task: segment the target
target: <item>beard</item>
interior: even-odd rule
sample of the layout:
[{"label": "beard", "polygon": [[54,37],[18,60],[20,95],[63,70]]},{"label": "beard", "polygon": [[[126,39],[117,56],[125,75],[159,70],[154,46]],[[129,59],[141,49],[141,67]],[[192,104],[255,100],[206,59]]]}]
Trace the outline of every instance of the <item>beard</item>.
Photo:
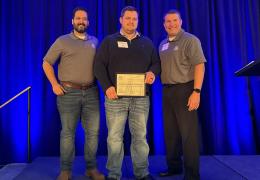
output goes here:
[{"label": "beard", "polygon": [[85,33],[86,32],[87,26],[86,25],[81,23],[82,24],[73,24],[74,30],[78,32],[79,33]]}]

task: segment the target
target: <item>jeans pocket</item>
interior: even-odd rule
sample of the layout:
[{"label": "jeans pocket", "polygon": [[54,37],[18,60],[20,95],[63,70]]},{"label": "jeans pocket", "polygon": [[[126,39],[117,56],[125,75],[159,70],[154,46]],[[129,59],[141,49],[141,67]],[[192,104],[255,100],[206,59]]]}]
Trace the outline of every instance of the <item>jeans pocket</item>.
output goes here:
[{"label": "jeans pocket", "polygon": [[71,92],[72,90],[73,92],[73,88],[65,86],[62,86],[64,90],[65,90],[64,95]]}]

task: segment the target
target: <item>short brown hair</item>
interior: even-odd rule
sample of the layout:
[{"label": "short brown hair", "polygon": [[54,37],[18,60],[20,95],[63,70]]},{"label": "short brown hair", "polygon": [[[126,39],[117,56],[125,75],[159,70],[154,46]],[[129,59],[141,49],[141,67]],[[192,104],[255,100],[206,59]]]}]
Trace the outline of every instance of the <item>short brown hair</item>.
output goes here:
[{"label": "short brown hair", "polygon": [[87,10],[83,7],[77,7],[73,9],[72,18],[73,20],[75,16],[75,15],[77,11],[83,11],[87,13]]},{"label": "short brown hair", "polygon": [[176,9],[171,9],[164,14],[164,19],[166,15],[171,14],[178,14],[181,20],[181,15],[179,11]]},{"label": "short brown hair", "polygon": [[138,15],[138,12],[136,8],[132,6],[127,6],[125,7],[121,10],[120,18],[121,17],[123,17],[126,11],[133,11],[137,12]]}]

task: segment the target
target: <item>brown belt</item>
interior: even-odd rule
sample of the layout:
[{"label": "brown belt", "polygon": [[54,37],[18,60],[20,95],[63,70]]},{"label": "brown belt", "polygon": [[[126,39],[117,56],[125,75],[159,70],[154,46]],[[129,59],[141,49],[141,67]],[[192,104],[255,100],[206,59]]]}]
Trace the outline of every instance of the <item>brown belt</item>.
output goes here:
[{"label": "brown belt", "polygon": [[85,90],[90,88],[96,86],[96,82],[91,83],[87,84],[78,84],[70,82],[65,81],[61,81],[61,85],[67,87],[73,88],[74,89]]}]

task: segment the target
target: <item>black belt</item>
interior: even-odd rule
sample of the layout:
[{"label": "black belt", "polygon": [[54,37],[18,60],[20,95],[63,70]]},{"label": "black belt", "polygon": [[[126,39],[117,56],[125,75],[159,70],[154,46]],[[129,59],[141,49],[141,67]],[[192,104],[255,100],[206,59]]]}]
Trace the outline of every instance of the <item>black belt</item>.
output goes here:
[{"label": "black belt", "polygon": [[177,84],[162,84],[164,85],[162,86],[167,88],[175,86]]},{"label": "black belt", "polygon": [[169,84],[163,84],[163,87],[167,87],[166,88],[178,86],[187,85],[191,83],[192,85],[194,82],[194,80],[191,81],[183,83]]}]

